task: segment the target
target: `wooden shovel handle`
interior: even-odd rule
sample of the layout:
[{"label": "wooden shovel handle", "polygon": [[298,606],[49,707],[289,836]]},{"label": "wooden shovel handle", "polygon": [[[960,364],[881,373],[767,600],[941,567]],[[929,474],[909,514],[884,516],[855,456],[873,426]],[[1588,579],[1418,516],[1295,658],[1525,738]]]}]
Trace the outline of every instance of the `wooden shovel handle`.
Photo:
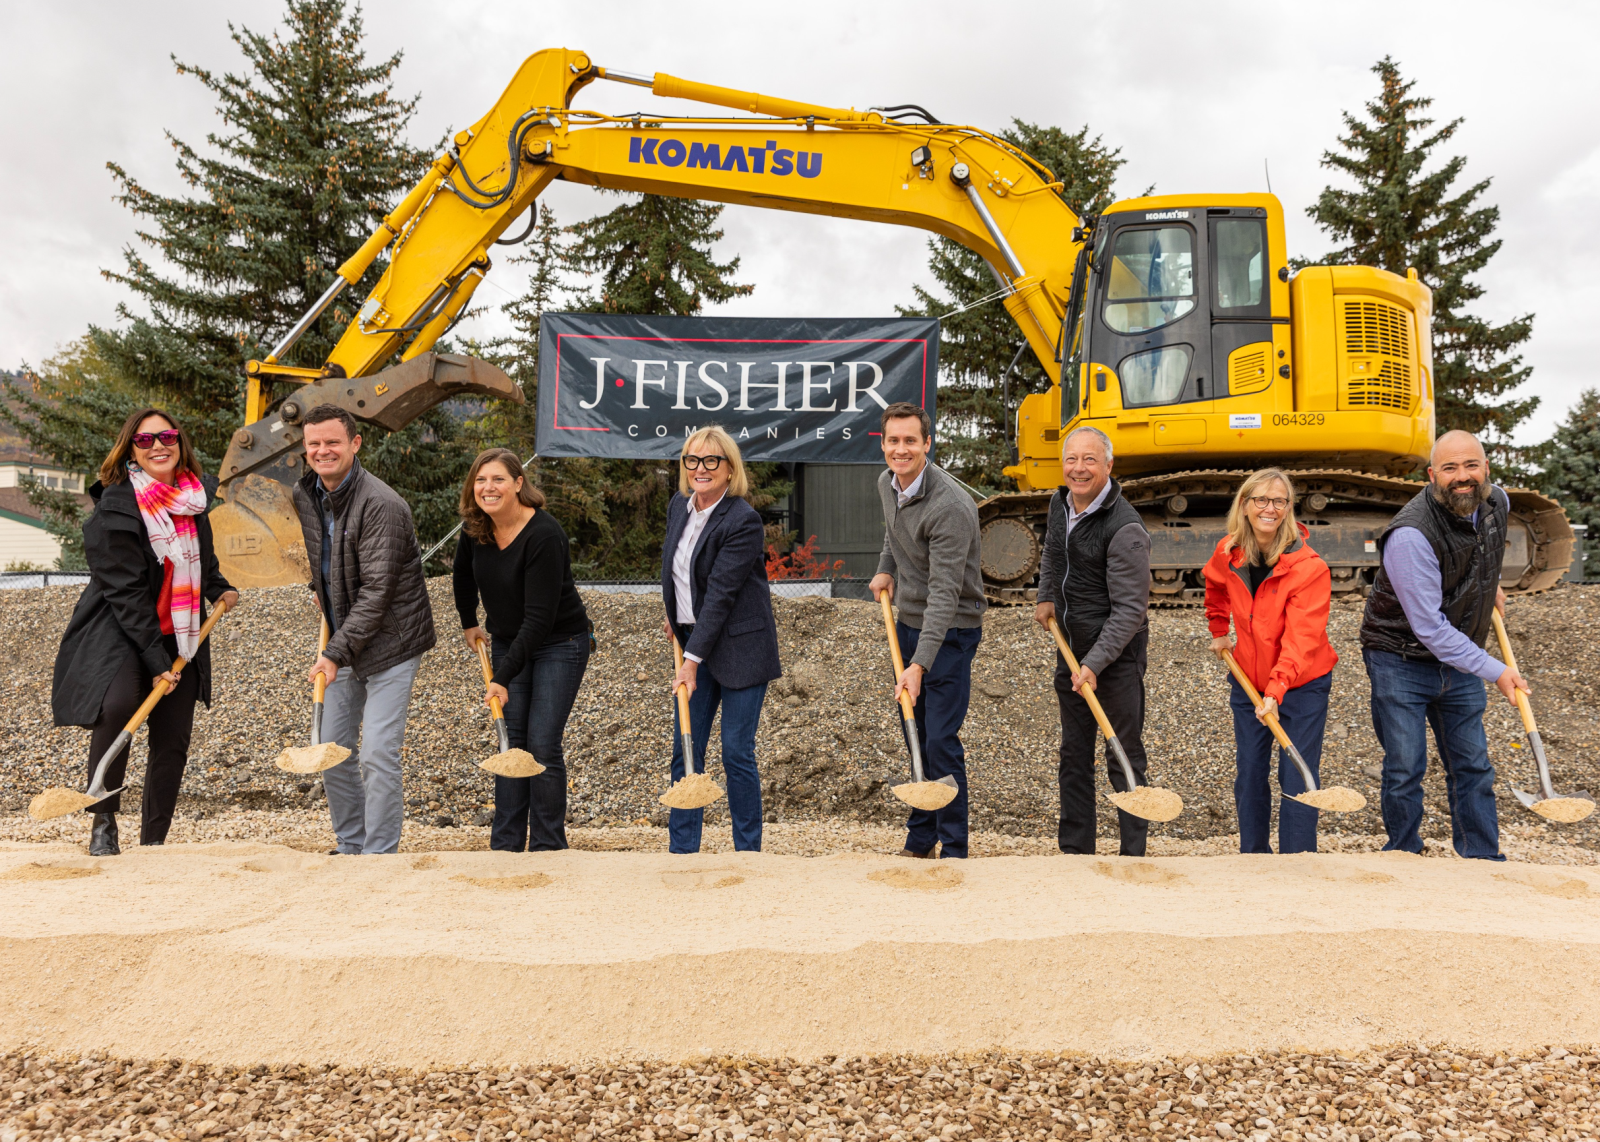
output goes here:
[{"label": "wooden shovel handle", "polygon": [[[1234,677],[1245,691],[1253,706],[1259,706],[1262,701],[1261,696],[1228,650],[1223,649],[1222,657]],[[1266,722],[1283,748],[1290,751],[1294,748],[1290,740],[1283,729],[1275,713],[1267,715]]]},{"label": "wooden shovel handle", "polygon": [[[676,695],[680,725],[680,732],[688,735],[691,731],[691,723],[688,704],[689,698],[688,690],[686,685],[679,685],[676,689]],[[680,670],[684,661],[681,647],[675,635],[672,639],[673,645],[675,668]]]},{"label": "wooden shovel handle", "polygon": [[[486,687],[493,682],[493,670],[488,650],[488,640],[480,637],[475,644],[475,649],[478,655],[484,682]],[[503,712],[498,697],[489,696],[489,704],[493,717],[497,719],[503,718]]]},{"label": "wooden shovel handle", "polygon": [[[322,657],[330,638],[329,623],[324,615],[320,622],[318,649],[318,659]],[[324,673],[318,671],[314,683],[314,702],[318,704],[323,703],[327,684],[327,680]]]},{"label": "wooden shovel handle", "polygon": [[[1492,621],[1506,665],[1513,670],[1519,670],[1500,612],[1497,607],[1492,613]],[[1527,733],[1533,734],[1538,732],[1536,722],[1526,693],[1519,689],[1514,690],[1515,701]]]},{"label": "wooden shovel handle", "polygon": [[[1117,737],[1093,690],[1092,684],[1080,688],[1079,693],[1084,697],[1103,733],[1108,739]],[[1081,669],[1056,619],[1052,616],[1049,620],[1049,629],[1060,651],[1073,673],[1077,673]]]},{"label": "wooden shovel handle", "polygon": [[[879,597],[895,674],[896,686],[905,668],[896,630],[894,617],[888,592],[880,591]],[[909,694],[902,690],[898,696],[904,715],[908,719],[914,719],[914,704]]]},{"label": "wooden shovel handle", "polygon": [[[150,693],[124,728],[126,733],[133,734],[146,719],[159,701],[171,689],[166,679],[157,679]],[[199,644],[203,643],[222,616],[226,612],[224,607],[216,607],[200,629],[197,641],[197,653]],[[178,656],[170,668],[170,672],[181,672],[188,662],[184,657]]]}]

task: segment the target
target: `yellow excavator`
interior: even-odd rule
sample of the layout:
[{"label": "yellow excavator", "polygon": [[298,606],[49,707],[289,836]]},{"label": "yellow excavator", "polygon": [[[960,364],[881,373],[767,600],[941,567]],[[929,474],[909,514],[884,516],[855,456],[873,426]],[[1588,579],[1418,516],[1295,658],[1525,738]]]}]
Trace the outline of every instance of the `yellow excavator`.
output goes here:
[{"label": "yellow excavator", "polygon": [[[336,403],[359,419],[397,430],[440,401],[467,394],[522,401],[521,391],[500,369],[475,358],[432,352],[490,268],[490,250],[553,181],[915,226],[948,237],[983,256],[1002,300],[1051,380],[1049,392],[1025,396],[1015,416],[1017,462],[1004,470],[1018,488],[981,503],[985,585],[996,602],[1030,599],[1050,493],[1060,483],[1059,442],[1078,425],[1098,426],[1113,440],[1116,473],[1153,534],[1152,585],[1155,601],[1192,602],[1233,493],[1248,470],[1270,463],[1295,469],[1300,511],[1341,592],[1362,590],[1377,568],[1376,536],[1418,485],[1402,478],[1424,464],[1435,433],[1430,290],[1416,279],[1362,266],[1289,269],[1281,204],[1270,194],[1181,195],[1125,199],[1096,217],[1080,218],[1063,201],[1052,173],[1015,146],[979,128],[945,124],[917,105],[846,110],[598,66],[583,52],[552,48],[528,57],[491,111],[463,132],[336,275],[326,292],[263,360],[248,362],[247,414],[221,465],[224,501],[212,518],[229,579],[246,587],[306,581],[306,554],[288,488],[302,472],[300,416],[315,403]],[[1571,559],[1572,531],[1558,504],[1533,492],[1512,491],[1511,539],[1503,568],[1507,590],[1539,590],[1559,580]],[[323,364],[289,365],[295,341],[387,248],[390,265]],[[648,88],[655,95],[740,111],[737,117],[681,118],[575,110],[574,97],[596,80]]]}]

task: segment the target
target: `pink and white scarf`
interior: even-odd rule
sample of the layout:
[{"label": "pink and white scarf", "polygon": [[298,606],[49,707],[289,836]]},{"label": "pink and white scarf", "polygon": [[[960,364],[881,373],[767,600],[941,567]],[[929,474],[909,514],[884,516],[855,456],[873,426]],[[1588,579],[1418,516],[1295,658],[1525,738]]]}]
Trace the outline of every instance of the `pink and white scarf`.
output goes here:
[{"label": "pink and white scarf", "polygon": [[191,661],[199,645],[198,632],[201,626],[202,575],[198,534],[193,517],[204,513],[209,499],[199,479],[188,470],[179,470],[177,487],[152,478],[137,463],[129,462],[128,469],[138,506],[154,553],[173,567],[171,615],[180,656]]}]

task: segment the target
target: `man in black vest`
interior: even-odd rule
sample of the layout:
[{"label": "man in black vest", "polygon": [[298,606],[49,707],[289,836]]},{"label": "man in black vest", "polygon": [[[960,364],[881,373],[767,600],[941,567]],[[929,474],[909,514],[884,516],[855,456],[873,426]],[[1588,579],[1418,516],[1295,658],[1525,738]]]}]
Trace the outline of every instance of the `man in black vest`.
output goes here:
[{"label": "man in black vest", "polygon": [[[1035,619],[1043,626],[1056,616],[1081,669],[1074,675],[1058,651],[1054,681],[1061,713],[1059,848],[1066,854],[1095,853],[1096,819],[1094,767],[1099,728],[1080,691],[1086,686],[1094,690],[1142,785],[1147,763],[1142,737],[1145,707],[1144,677],[1147,663],[1150,540],[1139,516],[1111,477],[1113,445],[1104,432],[1088,427],[1076,429],[1062,444],[1064,486],[1052,497],[1042,555]],[[1146,850],[1147,821],[1118,810],[1121,855],[1142,856]],[[1105,758],[1112,788],[1125,792],[1125,778],[1108,750]]]},{"label": "man in black vest", "polygon": [[1483,643],[1492,626],[1492,611],[1505,603],[1499,583],[1506,540],[1510,498],[1491,482],[1486,453],[1468,432],[1451,431],[1437,439],[1430,458],[1429,484],[1398,513],[1378,540],[1381,563],[1361,628],[1363,655],[1371,683],[1373,723],[1384,752],[1381,807],[1388,838],[1385,849],[1422,852],[1423,782],[1427,761],[1426,727],[1430,724],[1446,775],[1455,850],[1461,857],[1500,860],[1493,770],[1482,720],[1486,705],[1485,681],[1494,682],[1509,702],[1529,686],[1519,673],[1486,653]]}]

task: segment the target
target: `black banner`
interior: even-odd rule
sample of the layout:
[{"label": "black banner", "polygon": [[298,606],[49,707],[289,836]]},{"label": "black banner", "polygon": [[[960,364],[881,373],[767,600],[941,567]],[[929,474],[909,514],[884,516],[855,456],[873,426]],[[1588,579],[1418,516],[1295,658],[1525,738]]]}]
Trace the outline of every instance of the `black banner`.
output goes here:
[{"label": "black banner", "polygon": [[697,428],[718,423],[734,437],[747,460],[858,463],[882,463],[879,413],[889,404],[905,400],[934,415],[939,327],[936,319],[783,319],[654,317],[581,314],[544,314],[541,320],[537,442],[538,455],[676,459],[687,436]]}]

